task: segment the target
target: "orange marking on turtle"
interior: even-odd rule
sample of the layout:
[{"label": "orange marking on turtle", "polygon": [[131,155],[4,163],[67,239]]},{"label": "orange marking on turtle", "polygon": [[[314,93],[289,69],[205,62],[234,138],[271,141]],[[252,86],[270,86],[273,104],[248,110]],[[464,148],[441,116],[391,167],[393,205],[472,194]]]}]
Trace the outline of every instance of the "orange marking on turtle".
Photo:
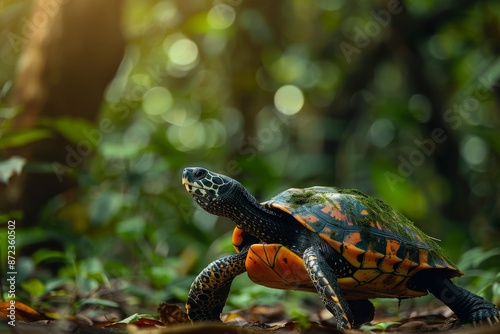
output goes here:
[{"label": "orange marking on turtle", "polygon": [[416,234],[414,234],[416,238],[418,241],[423,243],[424,241],[420,235]]},{"label": "orange marking on turtle", "polygon": [[419,249],[419,257],[420,267],[423,269],[427,269],[431,268],[431,267],[428,262],[428,260],[429,254],[427,250],[423,249]]},{"label": "orange marking on turtle", "polygon": [[352,277],[351,276],[347,277],[338,278],[338,280],[337,280],[340,286],[343,291],[348,291],[352,289],[354,290],[355,289],[359,286],[359,282],[358,282]]},{"label": "orange marking on turtle", "polygon": [[339,221],[345,221],[348,225],[352,226],[353,224],[352,222],[348,221],[347,216],[341,209],[339,205],[336,203],[334,203],[334,206],[329,205],[325,205],[321,210],[322,212]]},{"label": "orange marking on turtle", "polygon": [[410,260],[410,255],[408,251],[406,254],[406,256],[398,267],[395,271],[396,274],[407,276],[410,270],[418,266],[418,264]]},{"label": "orange marking on turtle", "polygon": [[355,246],[343,243],[342,248],[342,256],[349,262],[354,266],[358,268],[362,265],[361,264],[358,259],[358,256],[364,254],[365,252],[366,251]]},{"label": "orange marking on turtle", "polygon": [[320,237],[323,239],[335,250],[339,253],[341,252],[342,243],[329,237],[330,236],[322,233],[321,232]]},{"label": "orange marking on turtle", "polygon": [[318,220],[320,219],[315,216],[311,214],[307,214],[309,215],[301,215],[302,220],[308,223],[314,223],[320,221]]},{"label": "orange marking on turtle", "polygon": [[369,282],[376,279],[381,273],[378,269],[358,269],[358,270],[354,272],[353,277],[362,284]]},{"label": "orange marking on turtle", "polygon": [[311,225],[307,223],[306,222],[303,218],[303,216],[299,215],[295,215],[294,218],[304,226],[311,231],[317,233]]},{"label": "orange marking on turtle", "polygon": [[362,264],[361,263],[362,268],[377,268],[378,270],[378,260],[382,259],[385,255],[375,251],[369,250],[364,253]]},{"label": "orange marking on turtle", "polygon": [[243,234],[245,231],[237,227],[236,227],[233,232],[232,237],[232,242],[233,246],[238,253],[240,250],[239,246],[241,246],[241,244],[243,241]]},{"label": "orange marking on turtle", "polygon": [[[269,207],[270,208],[276,208],[281,210],[289,214],[293,214],[292,213],[288,207],[283,205],[278,204],[274,202],[275,203],[266,203],[265,206]],[[261,205],[263,205],[265,204],[261,203]]]},{"label": "orange marking on turtle", "polygon": [[331,212],[335,209],[330,205],[325,205],[322,209],[321,207],[321,211],[326,214],[330,214],[330,212]]},{"label": "orange marking on turtle", "polygon": [[386,242],[386,255],[391,256],[396,256],[396,254],[400,247],[400,242],[396,240],[392,240],[388,239]]},{"label": "orange marking on turtle", "polygon": [[304,266],[303,259],[287,248],[279,244],[255,244],[250,247],[245,264],[249,278],[254,282],[272,288],[308,291],[312,292],[316,291]]},{"label": "orange marking on turtle", "polygon": [[347,234],[345,238],[344,239],[344,243],[348,244],[355,245],[361,241],[361,236],[360,232],[354,232]]}]

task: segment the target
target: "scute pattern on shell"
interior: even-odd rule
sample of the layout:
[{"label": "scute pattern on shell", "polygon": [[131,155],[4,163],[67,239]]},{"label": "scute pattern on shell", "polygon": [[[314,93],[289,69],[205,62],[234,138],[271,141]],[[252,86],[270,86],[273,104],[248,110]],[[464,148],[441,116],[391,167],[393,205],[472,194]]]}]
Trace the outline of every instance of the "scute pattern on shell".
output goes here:
[{"label": "scute pattern on shell", "polygon": [[[315,232],[346,259],[356,270],[351,274],[339,278],[339,282],[346,291],[346,297],[393,296],[417,296],[426,292],[408,290],[408,280],[420,270],[431,269],[441,269],[446,271],[449,277],[461,276],[462,274],[441,250],[437,243],[421,231],[408,219],[381,201],[354,190],[343,190],[327,187],[313,187],[304,189],[288,189],[263,204],[267,207],[282,210],[292,215],[308,229]],[[364,285],[363,291],[356,292],[356,287]]]}]

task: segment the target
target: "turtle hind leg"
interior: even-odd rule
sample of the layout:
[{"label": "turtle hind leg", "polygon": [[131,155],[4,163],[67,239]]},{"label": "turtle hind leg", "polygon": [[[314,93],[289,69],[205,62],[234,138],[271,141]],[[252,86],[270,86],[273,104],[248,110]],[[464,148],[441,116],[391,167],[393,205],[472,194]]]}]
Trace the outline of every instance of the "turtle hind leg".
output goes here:
[{"label": "turtle hind leg", "polygon": [[188,317],[193,321],[220,321],[220,315],[226,302],[230,289],[231,283],[236,276],[245,272],[245,261],[247,252],[243,252],[221,258],[214,261],[207,266],[196,278],[192,284],[190,289],[186,306]]},{"label": "turtle hind leg", "polygon": [[373,304],[367,299],[361,299],[357,300],[347,300],[347,304],[348,304],[353,316],[353,327],[356,328],[364,324],[372,321],[374,317],[375,313],[375,309]]},{"label": "turtle hind leg", "polygon": [[311,247],[306,249],[303,255],[304,265],[322,301],[326,307],[334,316],[337,322],[337,329],[349,329],[352,327],[353,317],[348,305],[343,296],[335,275],[332,268],[328,265],[326,260],[322,254],[315,247]]},{"label": "turtle hind leg", "polygon": [[471,323],[475,324],[500,322],[499,312],[494,304],[485,300],[481,297],[467,290],[453,284],[450,279],[443,274],[440,275],[433,273],[434,275],[427,275],[426,280],[427,282],[426,289],[450,308],[455,313],[462,323]]}]

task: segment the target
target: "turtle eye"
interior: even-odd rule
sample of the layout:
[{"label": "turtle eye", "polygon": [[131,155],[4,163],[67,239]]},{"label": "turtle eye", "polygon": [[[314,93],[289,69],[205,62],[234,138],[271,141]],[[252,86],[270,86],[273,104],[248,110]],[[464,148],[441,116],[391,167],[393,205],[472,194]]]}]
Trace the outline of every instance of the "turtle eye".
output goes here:
[{"label": "turtle eye", "polygon": [[193,173],[194,177],[198,180],[203,179],[207,174],[208,173],[207,170],[203,169],[198,169]]}]

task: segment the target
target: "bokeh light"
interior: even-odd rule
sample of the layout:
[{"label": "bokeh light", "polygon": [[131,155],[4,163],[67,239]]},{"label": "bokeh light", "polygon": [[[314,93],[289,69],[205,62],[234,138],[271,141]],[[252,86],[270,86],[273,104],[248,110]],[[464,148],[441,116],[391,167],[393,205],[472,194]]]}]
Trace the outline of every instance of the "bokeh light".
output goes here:
[{"label": "bokeh light", "polygon": [[369,130],[369,136],[373,144],[380,148],[382,148],[386,146],[392,141],[394,137],[395,129],[394,124],[390,120],[385,118],[381,118],[374,121]]},{"label": "bokeh light", "polygon": [[168,48],[167,53],[171,63],[173,65],[178,69],[185,70],[189,70],[195,66],[199,55],[198,48],[195,42],[187,38],[181,38],[174,41],[170,46],[166,39],[166,45],[163,46]]},{"label": "bokeh light", "polygon": [[163,87],[153,87],[146,92],[143,97],[142,105],[143,109],[147,114],[152,115],[160,115],[164,113],[171,107],[173,102],[173,98],[170,92],[167,88]]},{"label": "bokeh light", "polygon": [[465,137],[461,144],[461,156],[470,167],[474,169],[480,169],[483,164],[485,163],[487,156],[488,149],[484,141],[480,138],[476,136],[471,136]]},{"label": "bokeh light", "polygon": [[286,115],[293,115],[299,112],[302,108],[304,104],[304,96],[301,90],[297,87],[293,85],[286,85],[279,88],[276,92],[274,98],[274,103],[277,110]]},{"label": "bokeh light", "polygon": [[174,105],[169,112],[162,115],[162,118],[169,123],[175,125],[182,126],[190,125],[199,120],[200,112],[199,108],[195,105],[186,100],[179,99]]},{"label": "bokeh light", "polygon": [[185,126],[170,126],[167,131],[167,136],[172,145],[177,149],[184,152],[200,148],[203,146],[205,138],[205,130],[201,122],[193,122],[195,123]]},{"label": "bokeh light", "polygon": [[208,12],[207,17],[207,21],[210,26],[215,29],[225,29],[231,26],[234,22],[236,17],[236,13],[233,7],[223,3],[219,3],[212,7],[212,9]]}]

